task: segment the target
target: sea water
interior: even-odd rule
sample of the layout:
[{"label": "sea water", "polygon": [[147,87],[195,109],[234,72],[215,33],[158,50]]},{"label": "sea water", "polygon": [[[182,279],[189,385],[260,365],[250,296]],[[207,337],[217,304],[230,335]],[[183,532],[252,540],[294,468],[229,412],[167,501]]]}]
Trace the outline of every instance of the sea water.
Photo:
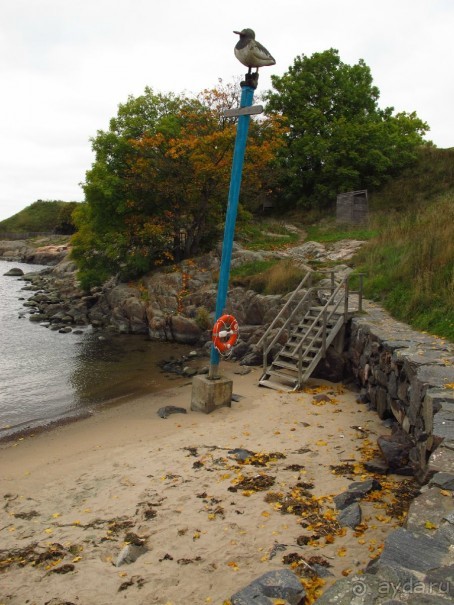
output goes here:
[{"label": "sea water", "polygon": [[168,378],[164,377],[158,365],[159,360],[180,356],[191,351],[188,346],[153,342],[142,336],[107,334],[82,326],[83,334],[61,334],[29,320],[27,309],[22,303],[34,293],[23,289],[28,284],[20,278],[4,275],[11,267],[19,267],[26,273],[37,272],[45,267],[2,261],[0,265],[0,440],[21,432],[29,431],[71,418],[75,418],[89,414],[103,404],[143,393],[157,391],[170,385]]}]

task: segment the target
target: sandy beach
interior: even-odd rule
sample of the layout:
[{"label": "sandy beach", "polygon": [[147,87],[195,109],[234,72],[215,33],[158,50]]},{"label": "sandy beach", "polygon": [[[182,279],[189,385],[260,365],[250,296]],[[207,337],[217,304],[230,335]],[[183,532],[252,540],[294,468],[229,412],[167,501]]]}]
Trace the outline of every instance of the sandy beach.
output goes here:
[{"label": "sandy beach", "polygon": [[[242,376],[242,368],[231,362],[222,362],[222,374],[232,378],[236,402],[209,415],[190,411],[191,382],[178,380],[172,388],[106,408],[85,420],[0,445],[0,605],[113,605],[121,603],[169,605],[206,604],[223,605],[231,595],[268,570],[291,568],[300,576],[310,595],[309,602],[336,579],[363,568],[379,553],[385,537],[400,521],[395,493],[403,478],[377,476],[384,490],[373,492],[362,501],[363,523],[355,530],[338,526],[332,497],[344,491],[350,483],[372,477],[361,464],[376,453],[376,437],[389,433],[375,413],[356,401],[356,395],[339,384],[314,381],[301,393],[278,392],[258,387],[259,367]],[[185,407],[189,413],[160,418],[157,409],[169,405]],[[312,573],[315,565],[332,574],[322,579]],[[240,447],[253,452],[244,460]]]}]

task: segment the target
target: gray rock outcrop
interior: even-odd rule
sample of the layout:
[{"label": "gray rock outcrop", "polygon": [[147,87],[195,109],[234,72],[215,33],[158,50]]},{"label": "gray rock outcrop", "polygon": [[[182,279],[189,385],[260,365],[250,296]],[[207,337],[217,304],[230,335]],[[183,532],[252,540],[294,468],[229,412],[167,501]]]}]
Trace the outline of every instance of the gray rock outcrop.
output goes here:
[{"label": "gray rock outcrop", "polygon": [[305,591],[297,576],[289,570],[284,569],[268,572],[256,579],[243,589],[233,595],[230,600],[233,605],[272,605],[277,599],[281,599],[290,605],[298,605],[304,601]]}]

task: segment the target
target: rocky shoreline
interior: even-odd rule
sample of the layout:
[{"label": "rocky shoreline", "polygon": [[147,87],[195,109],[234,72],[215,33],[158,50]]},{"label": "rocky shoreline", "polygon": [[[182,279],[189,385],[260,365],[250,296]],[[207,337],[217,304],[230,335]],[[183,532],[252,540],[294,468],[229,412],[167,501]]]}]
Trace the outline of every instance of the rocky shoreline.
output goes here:
[{"label": "rocky shoreline", "polygon": [[[114,277],[102,287],[94,288],[87,294],[78,287],[75,263],[70,260],[67,245],[46,250],[49,268],[37,273],[31,273],[20,277],[28,283],[22,290],[34,292],[24,303],[24,310],[21,315],[50,329],[63,333],[80,330],[82,326],[89,324],[95,328],[119,333],[146,334],[153,340],[188,344],[208,351],[211,345],[211,328],[213,324],[217,290],[216,276],[220,265],[220,250],[214,251],[194,261],[184,261],[170,270],[156,271],[135,283],[119,283]],[[233,359],[242,360],[243,365],[256,365],[262,362],[261,351],[256,346],[266,327],[274,318],[287,299],[288,295],[263,295],[241,287],[235,287],[230,291],[227,312],[235,316],[241,326],[240,337],[233,354]],[[275,258],[290,258],[304,273],[310,260],[347,260],[362,243],[347,241],[334,244],[327,248],[315,242],[308,242],[285,251],[257,252],[246,250],[235,244],[232,259],[232,268],[249,262]],[[44,262],[44,257],[31,252],[25,242],[0,242],[0,258],[28,262]],[[334,269],[340,280],[351,270],[346,264],[339,264]],[[277,342],[276,351],[281,346]]]},{"label": "rocky shoreline", "polygon": [[15,262],[20,262],[32,264],[51,265],[56,265],[61,261],[66,258],[69,248],[67,242],[60,245],[47,245],[37,246],[31,246],[26,240],[0,240],[0,260]]}]

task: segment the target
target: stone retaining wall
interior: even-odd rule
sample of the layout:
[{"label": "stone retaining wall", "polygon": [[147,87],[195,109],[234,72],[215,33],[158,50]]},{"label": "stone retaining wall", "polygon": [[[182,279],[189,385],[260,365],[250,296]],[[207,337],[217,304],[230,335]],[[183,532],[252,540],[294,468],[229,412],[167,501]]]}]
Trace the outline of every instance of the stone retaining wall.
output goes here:
[{"label": "stone retaining wall", "polygon": [[454,441],[454,346],[443,339],[413,330],[407,325],[393,319],[382,309],[366,301],[364,315],[352,318],[348,353],[353,373],[362,388],[361,397],[372,409],[376,409],[380,418],[393,417],[413,440],[414,446],[410,453],[410,462],[416,470],[418,478],[423,478],[427,468],[428,457],[442,441]]},{"label": "stone retaining wall", "polygon": [[393,417],[413,439],[412,460],[418,471],[417,476],[423,484],[420,494],[412,503],[404,526],[390,533],[385,542],[382,554],[362,573],[339,579],[316,601],[317,605],[388,605],[396,603],[443,605],[454,601],[454,439],[454,347],[442,339],[412,330],[406,325],[392,319],[386,312],[367,301],[364,306],[366,314],[352,319],[348,354],[354,374],[362,387],[362,400],[376,410],[381,417]]}]

